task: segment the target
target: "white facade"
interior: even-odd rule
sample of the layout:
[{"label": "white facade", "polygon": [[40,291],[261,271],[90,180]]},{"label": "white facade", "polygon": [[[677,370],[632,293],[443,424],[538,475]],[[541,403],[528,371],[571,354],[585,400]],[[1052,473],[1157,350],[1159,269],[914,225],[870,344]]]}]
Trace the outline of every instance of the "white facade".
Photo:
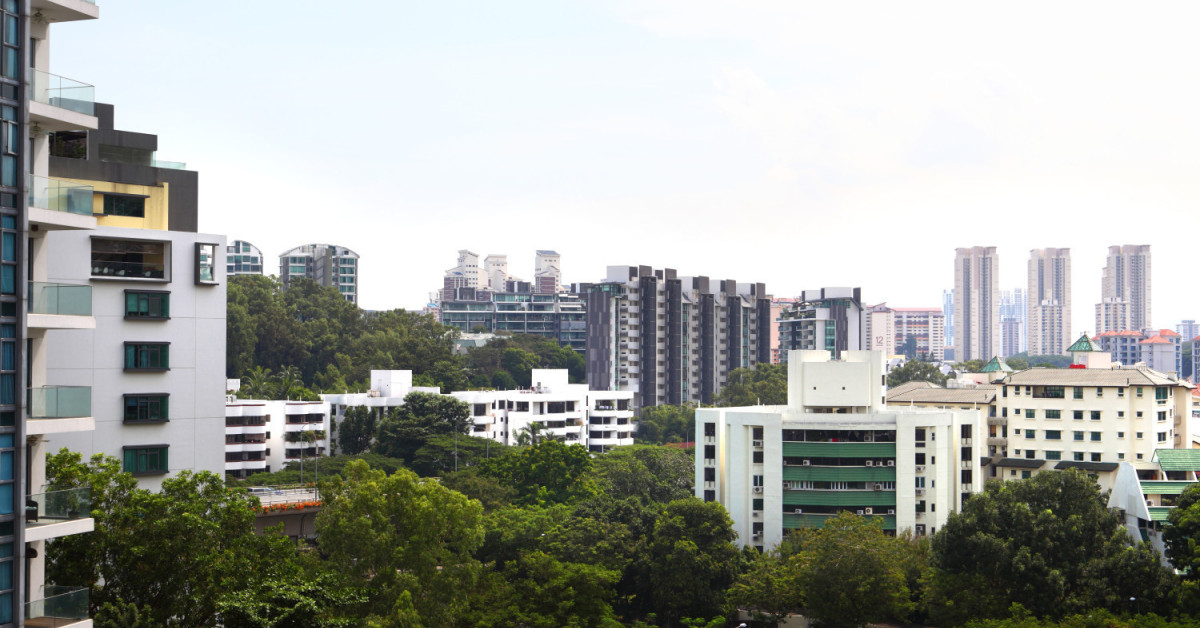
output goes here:
[{"label": "white facade", "polygon": [[[226,291],[225,264],[212,264],[213,281],[197,282],[198,244],[210,244],[223,251],[225,236],[193,233],[107,227],[90,230],[59,230],[45,236],[45,282],[91,285],[95,328],[62,330],[47,335],[43,353],[35,349],[34,360],[47,363],[43,382],[35,370],[33,385],[91,386],[95,431],[60,434],[51,439],[51,448],[65,447],[82,453],[85,459],[97,452],[123,459],[127,449],[166,447],[169,472],[139,476],[139,486],[156,490],[164,477],[185,469],[223,474],[224,406],[226,381],[224,375]],[[139,242],[165,250],[163,279],[93,274],[92,245],[107,241]],[[127,420],[126,403],[135,398],[166,398],[166,420]],[[169,317],[127,316],[127,298],[143,294],[169,299]],[[148,347],[167,347],[164,366],[127,368],[126,353]]]},{"label": "white facade", "polygon": [[507,256],[505,255],[489,254],[484,261],[484,272],[486,277],[487,285],[482,287],[486,287],[495,292],[502,292],[506,290],[506,283],[509,278]]},{"label": "white facade", "polygon": [[635,432],[632,407],[633,393],[629,391],[590,391],[586,384],[569,384],[567,369],[533,369],[530,390],[453,392],[450,396],[471,405],[472,436],[492,439],[507,445],[517,444],[520,435],[536,422],[541,428],[541,433],[571,444],[580,444],[592,451],[601,452],[613,447],[633,444]]},{"label": "white facade", "polygon": [[789,405],[730,408],[702,408],[697,410],[696,497],[721,503],[730,514],[741,544],[769,548],[781,543],[786,529],[821,526],[826,519],[842,511],[880,518],[886,530],[933,534],[969,495],[982,489],[983,416],[978,410],[931,410],[889,407],[884,403],[883,356],[879,352],[845,351],[840,361],[832,361],[828,351],[794,351],[789,358]]},{"label": "white facade", "polygon": [[547,294],[561,292],[562,288],[560,257],[557,252],[549,250],[537,250],[535,259],[534,292],[538,294]]},{"label": "white facade", "polygon": [[248,242],[240,240],[235,240],[226,246],[226,270],[227,276],[233,276],[246,274],[255,275],[263,275],[264,258],[260,250],[255,246]]},{"label": "white facade", "polygon": [[1097,332],[1147,329],[1151,327],[1151,258],[1150,245],[1109,246],[1106,264],[1102,272],[1101,303],[1097,305],[1098,326],[1102,321],[1101,314],[1105,313],[1105,319],[1111,319],[1111,314],[1121,312],[1118,303],[1125,303],[1126,320],[1113,321],[1124,324],[1119,327],[1098,327]]},{"label": "white facade", "polygon": [[412,370],[372,370],[370,374],[371,382],[369,391],[362,393],[322,394],[321,399],[330,405],[331,421],[331,428],[336,434],[336,426],[344,419],[346,410],[353,407],[366,407],[374,410],[381,415],[389,409],[404,405],[404,399],[410,392],[421,392],[440,395],[439,387],[418,387],[412,385]]},{"label": "white facade", "polygon": [[[274,400],[246,400],[228,399],[225,410],[225,474],[240,478],[256,473],[282,470],[287,462],[297,462],[303,459],[327,454],[330,450],[331,417],[329,401],[313,402]],[[309,434],[308,439],[300,435]]]}]

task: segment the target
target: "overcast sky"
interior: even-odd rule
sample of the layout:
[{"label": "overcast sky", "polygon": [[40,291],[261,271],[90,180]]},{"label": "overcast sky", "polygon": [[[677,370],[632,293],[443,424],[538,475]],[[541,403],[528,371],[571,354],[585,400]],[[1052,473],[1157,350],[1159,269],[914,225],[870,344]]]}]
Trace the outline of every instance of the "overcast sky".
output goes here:
[{"label": "overcast sky", "polygon": [[903,307],[941,305],[941,291],[952,287],[955,246],[998,245],[1003,287],[1022,287],[1030,248],[1072,248],[1074,332],[1091,331],[1106,247],[1130,243],[1153,245],[1153,324],[1173,328],[1181,318],[1200,318],[1192,280],[1200,187],[1200,100],[1196,4],[941,3],[715,2],[698,0],[353,2],[100,0],[101,20],[53,27],[51,72],[96,85],[97,100],[115,103],[117,128],[159,134],[160,159],[184,161],[201,174],[200,230],[249,241],[262,248],[274,273],[279,252],[304,243],[331,241],[362,255],[361,306],[372,309],[422,306],[462,249],[509,255],[510,273],[529,279],[536,248],[560,251],[565,282],[598,281],[609,264],[646,264],[698,275],[762,282],[778,297],[821,286],[862,285],[865,300]]}]

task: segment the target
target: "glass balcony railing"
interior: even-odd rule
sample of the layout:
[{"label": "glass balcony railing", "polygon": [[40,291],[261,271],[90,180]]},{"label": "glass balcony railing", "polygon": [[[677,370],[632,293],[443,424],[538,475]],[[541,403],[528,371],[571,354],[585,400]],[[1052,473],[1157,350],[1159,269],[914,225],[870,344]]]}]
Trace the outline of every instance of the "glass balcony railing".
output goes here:
[{"label": "glass balcony railing", "polygon": [[91,490],[88,486],[29,495],[26,500],[26,520],[29,525],[41,525],[90,517],[91,503]]},{"label": "glass balcony railing", "polygon": [[27,602],[24,607],[24,616],[27,626],[43,626],[54,627],[65,626],[87,619],[90,600],[90,589],[82,588],[45,585],[43,599]]},{"label": "glass balcony railing", "polygon": [[40,282],[29,282],[28,311],[34,314],[88,316],[92,315],[92,293],[91,286],[48,283]]},{"label": "glass balcony railing", "polygon": [[153,167],[171,169],[186,170],[186,162],[179,162],[160,160],[156,158],[152,163]]},{"label": "glass balcony railing", "polygon": [[94,191],[92,186],[78,184],[56,179],[34,175],[30,175],[28,182],[29,206],[37,208],[71,213],[88,216],[93,216],[93,201]]},{"label": "glass balcony railing", "polygon": [[91,388],[76,386],[47,386],[28,389],[28,417],[32,419],[44,419],[77,418],[91,416]]},{"label": "glass balcony railing", "polygon": [[94,86],[31,68],[32,86],[31,99],[49,105],[73,111],[91,116],[95,114],[95,106]]}]

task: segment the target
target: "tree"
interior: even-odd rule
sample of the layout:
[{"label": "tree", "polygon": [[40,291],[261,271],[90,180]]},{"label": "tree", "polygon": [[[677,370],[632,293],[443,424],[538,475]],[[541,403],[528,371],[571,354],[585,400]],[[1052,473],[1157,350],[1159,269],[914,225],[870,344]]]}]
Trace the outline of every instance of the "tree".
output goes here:
[{"label": "tree", "polygon": [[987,362],[983,360],[968,360],[960,361],[955,364],[955,370],[959,372],[972,373],[979,373],[986,366]]},{"label": "tree", "polygon": [[424,625],[450,625],[466,611],[469,596],[479,575],[480,565],[471,555],[483,539],[481,505],[433,481],[423,481],[410,471],[400,470],[390,475],[369,468],[365,462],[355,460],[345,468],[346,478],[336,477],[322,484],[323,509],[315,521],[321,549],[335,571],[343,576],[343,584],[364,589],[367,601],[350,607],[359,616],[401,626],[400,617]]},{"label": "tree", "polygon": [[541,366],[541,360],[536,354],[514,347],[505,349],[501,356],[500,366],[521,386],[528,387],[532,384],[531,376],[532,370]]},{"label": "tree", "polygon": [[637,443],[655,445],[670,443],[695,441],[695,406],[691,405],[676,406],[672,405],[660,405],[642,408],[637,419]]},{"label": "tree", "polygon": [[1108,510],[1097,484],[1083,473],[1071,470],[1063,472],[1042,472],[1027,480],[989,483],[985,491],[968,499],[959,513],[952,513],[932,541],[934,570],[930,573],[927,600],[932,621],[938,625],[957,625],[969,619],[1006,616],[1010,605],[1017,602],[1036,616],[1058,617],[1095,608],[1126,611],[1129,598],[1136,598],[1144,611],[1162,608],[1170,588],[1171,572],[1160,565],[1158,556],[1146,542],[1129,548],[1127,533],[1116,514]]},{"label": "tree", "polygon": [[711,617],[719,615],[724,604],[724,594],[740,570],[740,553],[732,543],[735,537],[730,519],[723,506],[715,502],[705,502],[693,497],[669,503],[656,521],[654,528],[634,566],[637,588],[643,595],[643,611],[653,611],[669,624],[685,617]]},{"label": "tree", "polygon": [[535,628],[557,628],[563,626],[586,628],[599,627],[620,628],[609,601],[613,594],[613,585],[619,577],[618,573],[593,565],[562,562],[540,551],[534,551],[506,564],[502,570],[489,575],[485,592],[477,601],[469,624],[486,628],[516,626]]},{"label": "tree", "polygon": [[759,405],[783,405],[787,403],[787,364],[758,363],[753,369],[739,368],[730,373],[727,383],[713,400],[714,405],[723,407]]},{"label": "tree", "polygon": [[776,625],[790,613],[802,611],[804,606],[804,588],[801,582],[798,565],[801,556],[784,556],[776,549],[755,557],[746,572],[740,575],[727,594],[729,603],[734,607],[749,611],[757,621],[770,622]]},{"label": "tree", "polygon": [[595,483],[591,476],[592,460],[587,450],[579,444],[568,445],[552,440],[543,440],[535,445],[509,450],[503,457],[494,457],[484,461],[478,466],[482,475],[492,477],[501,483],[516,488],[518,495],[517,502],[524,504],[559,504],[588,498],[596,493]]},{"label": "tree", "polygon": [[618,499],[633,497],[641,500],[645,503],[660,502],[664,503],[694,495],[695,464],[692,455],[682,449],[658,446],[634,445],[617,448],[595,458],[594,463],[600,487],[607,494]]},{"label": "tree", "polygon": [[470,406],[452,397],[413,391],[407,395],[402,406],[390,409],[384,419],[378,425],[376,441],[372,449],[375,453],[411,462],[416,452],[433,436],[442,435],[466,434],[470,425]]},{"label": "tree", "polygon": [[892,388],[911,381],[925,381],[941,386],[945,384],[947,377],[943,375],[937,366],[931,363],[911,360],[892,370],[887,377],[887,386]]},{"label": "tree", "polygon": [[546,440],[555,440],[562,441],[564,439],[547,432],[544,424],[534,421],[516,431],[515,437],[517,446],[526,446],[535,445]]},{"label": "tree", "polygon": [[86,465],[78,454],[64,450],[47,459],[47,478],[55,490],[82,487],[91,488],[94,533],[64,537],[47,545],[47,572],[50,581],[90,586],[93,611],[109,605],[107,616],[156,625],[186,628],[216,625],[221,606],[233,591],[256,590],[270,573],[295,572],[289,567],[295,548],[287,538],[275,533],[257,534],[253,525],[257,501],[240,490],[225,488],[223,479],[213,474],[184,471],[177,476],[163,480],[161,493],[138,489],[133,477],[121,471],[118,460],[98,454]]},{"label": "tree", "polygon": [[408,468],[422,476],[440,476],[476,465],[493,456],[502,456],[508,447],[489,438],[461,435],[438,435],[429,437],[421,447],[414,452],[412,459],[408,461]]},{"label": "tree", "polygon": [[822,528],[793,535],[799,559],[799,578],[805,594],[805,602],[808,615],[824,626],[847,628],[890,620],[904,620],[912,609],[905,571],[906,541],[886,536],[878,522],[843,511],[837,516],[826,520]]},{"label": "tree", "polygon": [[1176,506],[1168,513],[1168,524],[1163,533],[1166,550],[1166,556],[1184,579],[1192,582],[1200,581],[1200,484],[1193,484],[1183,491],[1176,502]]},{"label": "tree", "polygon": [[274,399],[276,394],[276,382],[270,370],[256,365],[242,380],[238,396],[248,399]]},{"label": "tree", "polygon": [[352,406],[346,408],[342,421],[334,427],[338,435],[336,440],[340,453],[350,455],[359,454],[369,450],[376,433],[377,414],[375,410],[364,406]]}]

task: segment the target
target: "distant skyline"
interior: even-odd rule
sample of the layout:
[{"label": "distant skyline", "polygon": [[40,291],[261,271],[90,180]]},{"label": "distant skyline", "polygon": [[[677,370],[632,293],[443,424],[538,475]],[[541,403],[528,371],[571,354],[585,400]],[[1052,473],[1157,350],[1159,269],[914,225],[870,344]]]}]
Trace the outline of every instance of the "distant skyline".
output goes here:
[{"label": "distant skyline", "polygon": [[862,286],[866,302],[934,307],[952,284],[955,247],[998,246],[1002,288],[1023,287],[1031,248],[1072,248],[1073,335],[1092,330],[1107,246],[1150,243],[1154,255],[1153,325],[1166,328],[1200,316],[1188,295],[1200,165],[1200,88],[1187,79],[1200,45],[1190,32],[1199,8],[1182,2],[1119,11],[1089,4],[979,6],[950,3],[840,5],[682,1],[354,3],[352,11],[317,2],[191,3],[101,0],[99,21],[56,26],[51,72],[95,85],[97,100],[115,104],[117,128],[159,134],[161,159],[184,161],[200,173],[200,228],[261,247],[269,274],[279,253],[311,241],[341,244],[362,254],[361,305],[367,309],[419,308],[462,248],[509,255],[513,274],[526,276],[537,248],[561,253],[564,282],[599,281],[606,265],[637,264],[676,268],[680,273],[762,282],[778,297],[816,286]]}]

